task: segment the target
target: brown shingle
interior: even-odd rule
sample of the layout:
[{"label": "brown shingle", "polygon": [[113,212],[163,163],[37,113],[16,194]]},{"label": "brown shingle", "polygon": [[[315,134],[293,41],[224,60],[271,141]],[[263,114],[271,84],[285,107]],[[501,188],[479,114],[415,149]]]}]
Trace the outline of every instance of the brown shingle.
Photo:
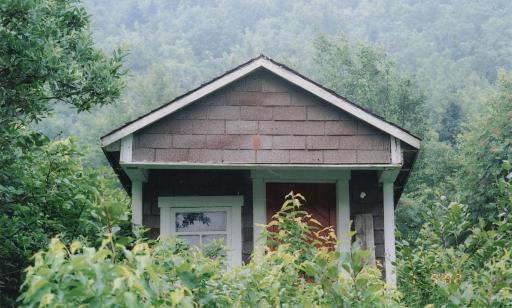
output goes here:
[{"label": "brown shingle", "polygon": [[327,150],[325,151],[324,152],[324,163],[329,164],[353,164],[357,162],[356,150]]},{"label": "brown shingle", "polygon": [[229,134],[256,134],[258,130],[258,122],[256,121],[247,121],[241,120],[243,121],[226,121],[226,133]]},{"label": "brown shingle", "polygon": [[255,163],[256,161],[256,155],[254,150],[224,150],[223,153],[223,161],[226,163]]},{"label": "brown shingle", "polygon": [[275,164],[288,163],[290,162],[290,155],[289,151],[285,150],[260,150],[256,152],[257,158],[257,163]]},{"label": "brown shingle", "polygon": [[205,148],[206,146],[206,136],[204,135],[174,135],[173,138],[173,146],[176,148]]},{"label": "brown shingle", "polygon": [[273,110],[273,119],[276,120],[305,120],[306,118],[306,111],[305,107],[274,107]]},{"label": "brown shingle", "polygon": [[274,135],[272,144],[273,149],[305,149],[306,145],[305,136],[275,136]]},{"label": "brown shingle", "polygon": [[291,150],[290,153],[290,162],[292,163],[303,164],[317,164],[322,163],[323,159],[322,158],[322,151],[313,151],[295,150]]}]

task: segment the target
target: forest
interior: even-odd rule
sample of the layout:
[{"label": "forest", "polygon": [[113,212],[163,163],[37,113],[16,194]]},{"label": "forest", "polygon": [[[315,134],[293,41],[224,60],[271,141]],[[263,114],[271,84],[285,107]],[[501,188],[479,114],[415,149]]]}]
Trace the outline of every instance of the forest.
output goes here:
[{"label": "forest", "polygon": [[[189,1],[121,0],[5,0],[0,5],[0,307],[21,306],[195,306],[420,307],[512,307],[512,6],[511,1],[413,0],[266,1],[242,0]],[[281,244],[232,273],[224,271],[222,247],[214,244],[200,253],[175,240],[157,242],[148,238],[144,229],[131,227],[130,200],[110,168],[100,148],[100,136],[259,54],[268,55],[422,138],[422,150],[396,210],[397,244],[397,289],[386,287],[378,270],[364,265],[364,251],[355,250],[347,260],[334,252],[297,244],[312,233],[303,217],[286,210],[299,208],[302,196],[290,194],[280,213],[279,227],[300,238],[271,233]],[[321,241],[336,241],[328,236]]]}]

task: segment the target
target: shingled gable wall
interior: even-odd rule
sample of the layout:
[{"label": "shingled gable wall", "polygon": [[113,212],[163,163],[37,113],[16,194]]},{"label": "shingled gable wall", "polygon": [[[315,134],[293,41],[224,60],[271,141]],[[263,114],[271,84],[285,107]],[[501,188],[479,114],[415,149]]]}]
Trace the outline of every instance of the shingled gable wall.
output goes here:
[{"label": "shingled gable wall", "polygon": [[381,164],[390,163],[390,136],[372,127],[267,71],[259,70],[234,83],[135,133],[133,156],[134,161],[145,162],[263,164]]}]

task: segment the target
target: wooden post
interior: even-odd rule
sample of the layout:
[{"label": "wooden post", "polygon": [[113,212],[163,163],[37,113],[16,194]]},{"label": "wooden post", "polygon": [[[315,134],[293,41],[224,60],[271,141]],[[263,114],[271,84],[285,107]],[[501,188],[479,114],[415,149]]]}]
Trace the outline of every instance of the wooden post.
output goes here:
[{"label": "wooden post", "polygon": [[373,266],[375,266],[375,250],[374,237],[373,214],[360,214],[355,216],[354,221],[355,233],[355,239],[358,244],[362,250],[367,250],[369,254],[366,264]]}]

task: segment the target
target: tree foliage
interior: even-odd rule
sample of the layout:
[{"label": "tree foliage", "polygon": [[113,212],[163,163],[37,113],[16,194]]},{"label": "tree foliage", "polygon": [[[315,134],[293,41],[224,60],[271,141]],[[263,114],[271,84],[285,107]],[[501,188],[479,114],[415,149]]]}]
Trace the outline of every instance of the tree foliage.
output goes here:
[{"label": "tree foliage", "polygon": [[89,27],[87,11],[76,1],[26,1],[10,0],[0,5],[0,88],[0,104],[2,127],[13,124],[16,120],[25,123],[47,116],[55,102],[62,102],[71,105],[79,111],[90,110],[93,106],[111,104],[120,94],[119,80],[122,73],[121,64],[121,54],[115,53],[113,57],[109,57],[95,47]]},{"label": "tree foliage", "polygon": [[98,240],[106,228],[123,226],[125,233],[129,232],[128,199],[125,193],[118,187],[117,180],[106,167],[95,170],[82,168],[79,150],[72,140],[50,141],[43,135],[33,133],[23,136],[30,147],[17,147],[15,154],[16,164],[5,166],[2,171],[9,173],[10,182],[0,184],[0,198],[1,202],[0,213],[0,257],[3,261],[0,265],[0,291],[2,295],[1,301],[4,306],[17,296],[23,275],[23,269],[28,265],[33,254],[47,245],[53,236],[60,234],[63,241],[68,242],[74,239],[79,239],[90,245],[99,245]]},{"label": "tree foliage", "polygon": [[76,1],[7,0],[0,3],[0,246],[1,263],[0,268],[0,306],[12,305],[19,291],[23,268],[28,265],[31,255],[46,246],[54,235],[61,234],[65,241],[75,238],[82,238],[92,245],[96,244],[97,234],[105,225],[121,224],[111,219],[126,219],[127,202],[125,194],[116,188],[116,184],[106,170],[85,170],[80,162],[81,155],[74,141],[67,139],[52,141],[43,134],[28,128],[34,123],[48,116],[57,102],[68,105],[78,112],[91,110],[95,106],[110,104],[120,97],[122,68],[120,62],[122,55],[116,52],[111,57],[95,47],[89,27],[89,18],[84,8]]},{"label": "tree foliage", "polygon": [[[502,178],[495,186],[497,191],[494,218],[487,220],[480,218],[477,225],[472,224],[472,212],[470,207],[456,202],[449,202],[445,199],[430,205],[425,215],[426,221],[413,244],[406,241],[400,242],[397,259],[400,289],[406,296],[403,301],[410,306],[419,307],[430,303],[436,306],[459,307],[508,307],[512,301],[512,259],[510,247],[512,247],[512,185]],[[510,163],[506,162],[504,170],[508,172],[512,170]]]},{"label": "tree foliage", "polygon": [[465,200],[471,206],[475,220],[478,216],[491,217],[495,215],[496,190],[493,185],[497,179],[505,177],[506,173],[501,167],[502,160],[512,161],[512,77],[504,71],[499,70],[496,91],[487,101],[486,108],[476,120],[470,124],[469,130],[461,137],[459,159],[464,162],[464,167],[458,175],[458,182],[464,193]]},{"label": "tree foliage", "polygon": [[264,238],[280,242],[277,246],[271,243],[258,247],[249,264],[226,271],[223,258],[218,256],[204,256],[197,248],[190,248],[182,242],[171,239],[163,239],[156,243],[138,242],[130,249],[112,240],[116,235],[109,232],[99,249],[88,247],[77,241],[65,246],[58,238],[53,239],[47,251],[36,253],[34,265],[27,269],[27,277],[23,287],[24,292],[20,298],[22,304],[28,307],[42,305],[53,307],[64,305],[101,305],[129,307],[152,306],[208,307],[301,306],[312,307],[328,306],[347,307],[390,307],[399,306],[399,295],[394,290],[386,289],[377,268],[364,266],[366,252],[354,249],[351,256],[341,256],[339,252],[318,243],[326,241],[336,243],[336,238],[332,233],[319,238],[322,226],[317,223],[312,224],[310,215],[299,210],[303,196],[291,193],[281,209],[274,216],[268,227],[277,226],[277,231],[266,231]]},{"label": "tree foliage", "polygon": [[450,143],[451,145],[455,145],[458,137],[462,130],[463,117],[461,107],[454,102],[450,102],[447,107],[441,119],[439,133],[439,141],[446,142]]},{"label": "tree foliage", "polygon": [[427,118],[424,109],[426,97],[411,78],[399,73],[386,54],[372,46],[362,44],[355,47],[349,45],[348,41],[341,37],[330,39],[321,34],[316,40],[316,61],[326,87],[331,89],[390,121],[395,123],[418,134],[423,135]]}]

